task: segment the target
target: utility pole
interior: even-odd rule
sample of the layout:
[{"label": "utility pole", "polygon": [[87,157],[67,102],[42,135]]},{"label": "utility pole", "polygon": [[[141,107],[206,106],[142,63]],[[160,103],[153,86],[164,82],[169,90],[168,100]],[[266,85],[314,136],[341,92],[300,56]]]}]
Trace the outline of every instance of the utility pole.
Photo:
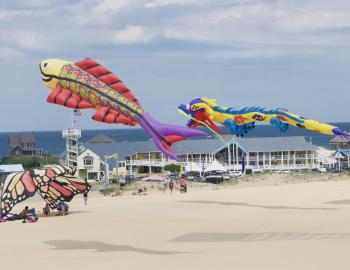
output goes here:
[{"label": "utility pole", "polygon": [[108,160],[113,159],[116,161],[116,182],[118,185],[119,181],[119,176],[118,172],[119,168],[119,157],[117,152],[116,154],[109,156],[106,155],[104,158],[105,160],[105,185],[107,186],[109,183],[109,168]]}]

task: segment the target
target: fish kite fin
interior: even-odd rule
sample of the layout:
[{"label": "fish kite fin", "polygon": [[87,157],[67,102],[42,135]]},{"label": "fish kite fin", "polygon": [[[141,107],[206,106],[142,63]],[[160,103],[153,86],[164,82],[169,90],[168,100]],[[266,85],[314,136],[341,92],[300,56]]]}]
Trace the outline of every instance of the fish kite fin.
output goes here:
[{"label": "fish kite fin", "polygon": [[108,69],[97,62],[90,58],[85,58],[85,59],[79,62],[75,63],[75,65],[87,72],[99,80],[106,84],[115,91],[127,98],[129,100],[137,104],[137,105],[140,109],[142,108],[140,104],[131,91],[122,81],[118,76],[114,74],[109,70]]},{"label": "fish kite fin", "polygon": [[350,140],[350,134],[346,133],[339,128],[334,128],[332,131],[334,134],[335,135],[340,137],[346,139]]},{"label": "fish kite fin", "polygon": [[120,112],[108,107],[101,107],[96,111],[92,117],[93,120],[110,124],[115,124],[115,123],[119,124],[119,123],[131,126],[133,126],[137,123],[126,116],[121,112]]},{"label": "fish kite fin", "polygon": [[140,125],[145,131],[152,139],[159,150],[160,150],[167,155],[177,161],[180,161],[176,155],[171,147],[175,143],[184,140],[191,137],[198,136],[207,136],[208,134],[202,131],[194,129],[161,123],[152,118],[149,114],[145,113],[137,117]]},{"label": "fish kite fin", "polygon": [[84,100],[80,97],[69,90],[58,85],[52,90],[52,91],[48,97],[47,102],[56,104],[75,109],[87,109],[95,107],[90,103]]}]

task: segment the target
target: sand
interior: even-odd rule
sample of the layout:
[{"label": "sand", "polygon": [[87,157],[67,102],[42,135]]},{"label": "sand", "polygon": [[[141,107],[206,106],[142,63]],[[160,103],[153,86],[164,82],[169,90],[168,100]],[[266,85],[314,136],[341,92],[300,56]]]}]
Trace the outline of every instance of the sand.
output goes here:
[{"label": "sand", "polygon": [[[287,176],[274,175],[257,177],[234,184],[190,189],[188,194],[152,192],[150,195],[136,196],[128,195],[113,197],[101,197],[97,192],[89,198],[88,205],[84,207],[82,197],[76,198],[71,204],[71,215],[42,218],[36,224],[23,224],[19,222],[11,222],[0,224],[0,269],[178,269],[305,269],[349,269],[350,223],[350,177],[343,176],[335,181],[318,177],[319,182],[307,182],[307,176],[299,177],[293,185]],[[27,200],[28,205],[42,208],[42,202],[37,199]],[[266,179],[268,184],[262,184],[261,177]]]}]

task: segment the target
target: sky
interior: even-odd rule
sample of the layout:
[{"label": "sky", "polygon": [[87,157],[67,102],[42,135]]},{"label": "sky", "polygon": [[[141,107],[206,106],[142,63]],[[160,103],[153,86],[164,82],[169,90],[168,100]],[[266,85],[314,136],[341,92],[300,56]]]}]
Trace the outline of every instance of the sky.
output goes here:
[{"label": "sky", "polygon": [[[0,131],[20,131],[59,130],[70,125],[71,111],[67,108],[45,102],[50,90],[42,83],[38,65],[42,59],[57,58],[79,61],[86,57],[95,59],[120,76],[140,101],[144,109],[162,122],[184,124],[187,120],[177,112],[177,106],[198,97],[216,98],[219,104],[239,108],[250,106],[261,106],[272,109],[282,107],[301,115],[325,122],[335,122],[350,121],[349,112],[350,90],[350,1],[344,0],[179,0],[0,0]],[[93,110],[85,110],[78,121],[78,126],[84,129],[124,128],[116,125],[112,126],[91,120]]]}]

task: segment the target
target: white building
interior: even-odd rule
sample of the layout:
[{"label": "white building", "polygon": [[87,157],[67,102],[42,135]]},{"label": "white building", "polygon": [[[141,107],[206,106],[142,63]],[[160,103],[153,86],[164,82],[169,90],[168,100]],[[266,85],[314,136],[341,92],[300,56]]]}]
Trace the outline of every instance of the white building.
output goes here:
[{"label": "white building", "polygon": [[77,171],[79,176],[88,180],[102,180],[104,175],[103,170],[103,163],[100,157],[95,153],[89,149],[83,149],[79,154],[77,158]]},{"label": "white building", "polygon": [[[319,155],[319,148],[305,141],[305,138],[296,136],[288,137],[244,138],[238,138],[231,136],[225,136],[226,144],[217,139],[210,139],[188,140],[179,142],[173,145],[173,149],[180,159],[184,168],[199,167],[203,170],[211,164],[215,160],[217,160],[228,169],[241,170],[243,165],[248,169],[271,170],[308,170],[320,168],[325,157]],[[117,153],[118,155],[119,173],[139,175],[161,172],[166,165],[179,163],[164,156],[155,146],[152,141],[130,142],[116,142],[107,137],[95,138],[79,147],[79,153],[77,159],[77,168],[80,176],[85,177],[90,180],[97,179],[103,179],[104,171],[104,162],[105,156],[110,156]],[[116,160],[108,160],[110,171],[116,167]]]}]

